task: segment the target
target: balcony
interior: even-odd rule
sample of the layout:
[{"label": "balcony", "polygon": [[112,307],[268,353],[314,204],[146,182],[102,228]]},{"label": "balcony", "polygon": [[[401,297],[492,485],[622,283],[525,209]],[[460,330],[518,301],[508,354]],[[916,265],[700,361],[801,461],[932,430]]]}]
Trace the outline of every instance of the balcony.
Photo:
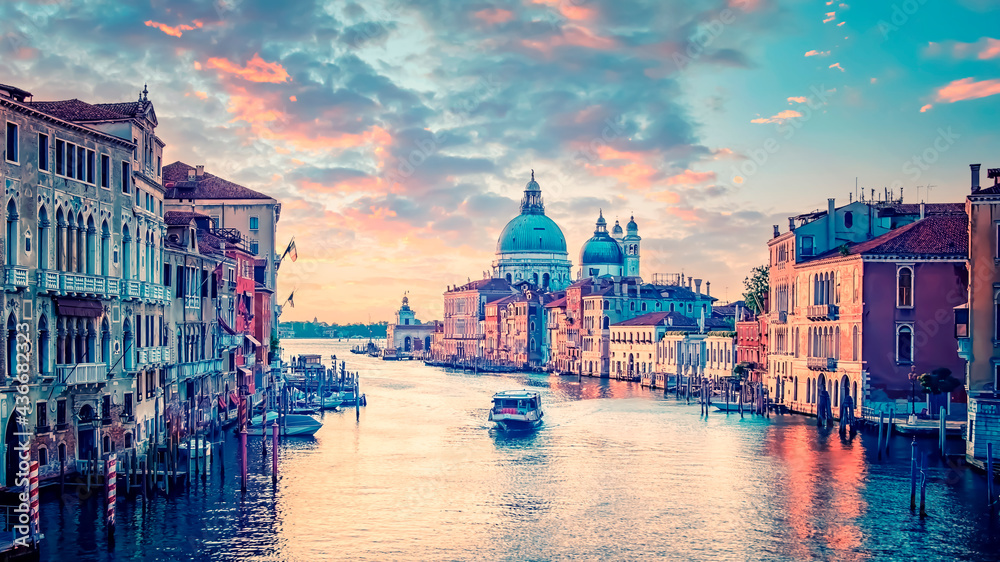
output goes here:
[{"label": "balcony", "polygon": [[36,282],[39,292],[58,292],[60,289],[60,281],[58,272],[47,270],[36,270]]},{"label": "balcony", "polygon": [[219,372],[223,371],[223,360],[220,358],[192,362],[175,364],[168,367],[168,378],[174,381],[182,381],[189,378],[206,374]]},{"label": "balcony", "polygon": [[191,295],[186,295],[184,298],[184,304],[185,308],[198,309],[201,307],[201,301],[199,296]]},{"label": "balcony", "polygon": [[155,347],[146,347],[138,349],[138,364],[143,365],[165,363],[169,362],[170,358],[170,347],[157,346]]},{"label": "balcony", "polygon": [[817,357],[807,357],[807,368],[811,370],[832,372],[837,370],[837,361],[835,358]]},{"label": "balcony", "polygon": [[122,280],[122,299],[137,299],[141,298],[141,283],[136,280]]},{"label": "balcony", "polygon": [[819,321],[824,320],[833,320],[837,318],[838,308],[836,305],[824,304],[819,305],[810,305],[806,307],[806,316],[811,320],[815,320]]},{"label": "balcony", "polygon": [[233,334],[223,333],[220,339],[220,343],[221,347],[227,349],[235,347],[241,346],[244,338],[243,334]]},{"label": "balcony", "polygon": [[105,383],[108,378],[108,366],[103,363],[83,363],[75,365],[56,365],[58,380],[63,382],[68,385],[96,384]]},{"label": "balcony", "polygon": [[958,345],[957,350],[959,357],[966,361],[970,362],[974,360],[972,345],[972,339],[967,337],[961,337],[957,339]]},{"label": "balcony", "polygon": [[5,266],[5,284],[9,287],[15,287],[22,288],[28,286],[28,268],[19,266]]},{"label": "balcony", "polygon": [[770,321],[773,324],[786,324],[788,320],[788,315],[787,311],[780,311],[775,313],[771,316]]}]

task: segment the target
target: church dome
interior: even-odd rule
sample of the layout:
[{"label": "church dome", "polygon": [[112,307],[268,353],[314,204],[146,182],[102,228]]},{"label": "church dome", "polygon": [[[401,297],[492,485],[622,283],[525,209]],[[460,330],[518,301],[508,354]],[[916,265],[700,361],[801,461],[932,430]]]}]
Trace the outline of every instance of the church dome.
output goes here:
[{"label": "church dome", "polygon": [[522,252],[553,253],[567,253],[567,248],[565,238],[561,230],[555,222],[544,214],[522,214],[511,220],[502,231],[497,246],[497,253],[518,253]]},{"label": "church dome", "polygon": [[533,169],[530,181],[526,184],[521,206],[521,214],[513,218],[504,228],[498,241],[497,254],[520,253],[557,253],[566,254],[567,248],[563,233],[556,223],[544,214],[544,208],[540,185],[535,181]]},{"label": "church dome", "polygon": [[620,222],[616,220],[615,226],[614,227],[612,231],[612,237],[617,238],[621,238],[623,235],[623,230],[619,223]]},{"label": "church dome", "polygon": [[582,266],[595,265],[620,265],[623,260],[623,256],[621,248],[618,243],[608,234],[606,227],[606,223],[602,212],[596,224],[596,229],[593,237],[588,240],[582,247],[580,261]]},{"label": "church dome", "polygon": [[638,227],[637,223],[634,221],[634,217],[633,215],[630,219],[629,223],[627,225],[627,229],[629,233],[637,233]]}]

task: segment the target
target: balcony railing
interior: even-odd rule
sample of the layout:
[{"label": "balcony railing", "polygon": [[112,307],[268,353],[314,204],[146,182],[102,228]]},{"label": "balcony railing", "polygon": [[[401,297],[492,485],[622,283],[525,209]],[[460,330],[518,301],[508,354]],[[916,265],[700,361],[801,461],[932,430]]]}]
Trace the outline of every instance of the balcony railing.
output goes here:
[{"label": "balcony railing", "polygon": [[20,287],[28,287],[28,268],[19,266],[5,266],[5,283],[7,286]]},{"label": "balcony railing", "polygon": [[170,348],[163,346],[157,346],[155,347],[146,347],[138,349],[138,363],[141,365],[165,363],[170,361]]},{"label": "balcony railing", "polygon": [[223,360],[220,358],[192,362],[175,364],[168,367],[168,377],[173,381],[182,381],[188,378],[205,374],[220,372],[223,370]]},{"label": "balcony railing", "polygon": [[122,280],[122,297],[125,299],[136,299],[141,298],[141,283],[136,280]]},{"label": "balcony railing", "polygon": [[83,363],[74,365],[57,365],[56,367],[59,380],[68,385],[91,384],[107,382],[108,376],[108,366],[103,363]]},{"label": "balcony railing", "polygon": [[837,358],[815,357],[807,357],[807,368],[811,370],[832,372],[837,369]]},{"label": "balcony railing", "polygon": [[36,270],[36,281],[39,291],[58,292],[60,289],[60,284],[59,273],[55,271],[45,270]]},{"label": "balcony railing", "polygon": [[832,320],[837,318],[838,308],[836,305],[824,304],[818,305],[810,305],[806,307],[806,317],[812,320]]},{"label": "balcony railing", "polygon": [[201,307],[201,301],[199,296],[191,295],[186,295],[184,298],[184,304],[185,308],[192,308],[196,309]]}]

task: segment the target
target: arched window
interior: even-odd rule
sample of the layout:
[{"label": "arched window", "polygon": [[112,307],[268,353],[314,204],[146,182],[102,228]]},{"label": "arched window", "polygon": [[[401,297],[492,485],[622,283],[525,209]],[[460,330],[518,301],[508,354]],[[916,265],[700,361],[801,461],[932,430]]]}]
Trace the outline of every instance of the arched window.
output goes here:
[{"label": "arched window", "polygon": [[57,207],[56,218],[56,228],[55,251],[56,270],[60,271],[64,271],[65,265],[65,241],[66,225],[61,208]]},{"label": "arched window", "polygon": [[630,302],[630,311],[635,311],[635,302]]},{"label": "arched window", "polygon": [[43,315],[39,318],[38,325],[38,348],[36,352],[38,359],[39,372],[44,376],[49,374],[48,362],[49,356],[49,334],[47,317]]},{"label": "arched window", "polygon": [[835,329],[833,350],[835,359],[839,359],[841,355],[840,352],[840,328],[838,325]]},{"label": "arched window", "polygon": [[79,273],[86,273],[86,247],[87,229],[82,212],[79,212],[77,220],[77,226],[75,246],[76,244],[76,267],[75,271]]},{"label": "arched window", "polygon": [[907,325],[901,325],[897,331],[897,362],[902,363],[912,363],[912,345],[913,339],[912,328]]},{"label": "arched window", "polygon": [[[123,347],[122,352],[124,355],[124,368],[127,372],[135,369],[135,362],[134,339],[130,319],[126,318],[123,324]],[[179,357],[178,361],[182,360]]]},{"label": "arched window", "polygon": [[647,309],[647,303],[643,302],[642,304],[641,302],[641,311],[645,312]]},{"label": "arched window", "polygon": [[17,353],[17,320],[13,312],[8,316],[7,327],[7,352],[8,376],[14,378],[17,374],[17,363],[16,359]]},{"label": "arched window", "polygon": [[96,236],[97,232],[93,216],[90,216],[87,221],[86,242],[86,273],[93,276],[96,272],[96,259],[97,247]]},{"label": "arched window", "polygon": [[844,213],[844,224],[846,228],[850,229],[853,225],[853,213],[849,211]]},{"label": "arched window", "polygon": [[7,209],[7,220],[6,243],[7,246],[6,259],[6,265],[18,265],[18,214],[16,205],[13,198],[8,202]]},{"label": "arched window", "polygon": [[506,274],[506,279],[508,283],[511,283],[513,281],[512,277],[513,276],[509,273]]},{"label": "arched window", "polygon": [[109,251],[111,237],[107,221],[103,221],[101,229],[100,263],[101,265],[101,275],[106,276],[110,276],[110,249]]},{"label": "arched window", "polygon": [[859,361],[859,337],[858,328],[856,324],[852,329],[852,361]]},{"label": "arched window", "polygon": [[542,277],[542,284],[543,288],[547,289],[549,287],[550,281],[550,277],[549,273],[544,273]]},{"label": "arched window", "polygon": [[107,318],[102,319],[101,336],[101,356],[100,360],[109,365],[110,365],[112,356],[111,351],[111,336]]},{"label": "arched window", "polygon": [[912,292],[913,284],[913,272],[911,268],[907,267],[900,267],[897,273],[897,307],[913,307],[913,296]]},{"label": "arched window", "polygon": [[798,401],[798,377],[794,377],[793,395],[793,399],[794,401]]},{"label": "arched window", "polygon": [[607,316],[603,316],[602,321],[602,328],[605,329],[609,329],[610,324],[609,323],[609,317]]},{"label": "arched window", "polygon": [[48,230],[50,225],[44,204],[39,210],[37,233],[37,242],[38,250],[37,263],[39,269],[48,269]]},{"label": "arched window", "polygon": [[859,271],[856,266],[853,270],[853,301],[857,303],[859,296],[859,288],[860,290],[859,281]]}]

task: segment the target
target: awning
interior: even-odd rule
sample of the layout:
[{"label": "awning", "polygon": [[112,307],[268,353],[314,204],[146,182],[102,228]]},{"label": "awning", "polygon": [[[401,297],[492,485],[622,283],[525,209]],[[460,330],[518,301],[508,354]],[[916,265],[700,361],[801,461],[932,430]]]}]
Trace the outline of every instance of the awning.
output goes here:
[{"label": "awning", "polygon": [[249,334],[245,334],[246,339],[248,340],[256,346],[261,348],[262,344],[251,335]]},{"label": "awning", "polygon": [[96,318],[102,316],[103,312],[103,308],[101,302],[96,300],[78,299],[72,298],[58,297],[56,300],[56,311],[59,316],[70,316]]},{"label": "awning", "polygon": [[237,367],[237,369],[240,373],[241,374],[245,376],[252,376],[252,372],[249,370],[242,367]]},{"label": "awning", "polygon": [[224,319],[220,317],[219,319],[219,323],[225,332],[231,335],[237,334],[236,333],[236,331],[229,326],[225,321]]},{"label": "awning", "polygon": [[229,395],[230,400],[233,406],[238,406],[239,404],[239,397],[236,391],[231,391]]}]

